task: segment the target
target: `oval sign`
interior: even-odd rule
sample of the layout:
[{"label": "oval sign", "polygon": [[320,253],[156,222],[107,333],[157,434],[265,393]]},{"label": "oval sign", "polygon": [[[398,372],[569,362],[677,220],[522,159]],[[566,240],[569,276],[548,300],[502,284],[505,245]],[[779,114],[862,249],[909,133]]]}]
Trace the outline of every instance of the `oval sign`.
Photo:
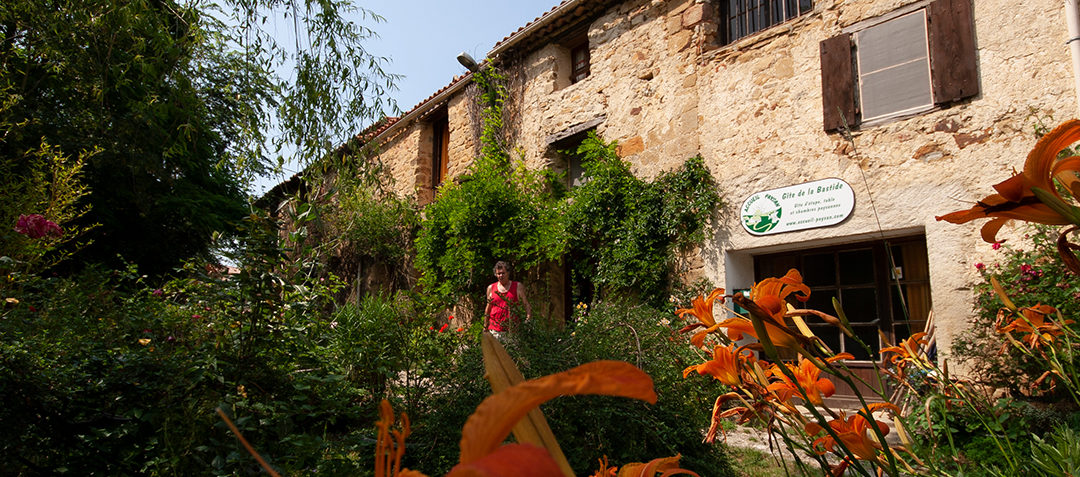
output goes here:
[{"label": "oval sign", "polygon": [[768,235],[799,230],[836,225],[851,215],[854,207],[854,193],[850,185],[836,177],[816,181],[759,192],[752,195],[745,200],[740,208],[741,222],[746,231],[754,235]]}]

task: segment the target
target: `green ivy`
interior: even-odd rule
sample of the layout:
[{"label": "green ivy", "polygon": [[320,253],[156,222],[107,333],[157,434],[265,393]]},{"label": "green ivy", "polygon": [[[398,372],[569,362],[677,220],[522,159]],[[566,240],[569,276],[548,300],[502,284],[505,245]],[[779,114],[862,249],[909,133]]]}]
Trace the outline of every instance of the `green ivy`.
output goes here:
[{"label": "green ivy", "polygon": [[595,291],[629,293],[651,303],[660,303],[670,290],[676,257],[706,239],[705,228],[714,210],[722,205],[713,180],[701,157],[690,158],[676,171],[667,172],[651,182],[636,178],[616,153],[616,142],[606,143],[591,133],[575,152],[583,160],[585,184],[567,192],[551,171],[531,171],[511,163],[504,142],[502,111],[507,95],[502,77],[490,65],[475,75],[484,109],[481,155],[464,176],[441,187],[434,202],[425,209],[425,216],[416,240],[417,266],[421,273],[420,284],[438,302],[451,303],[480,289],[489,279],[489,269],[496,260],[509,260],[520,270],[527,270],[552,260],[571,264],[575,289],[582,291],[574,300],[595,296]]},{"label": "green ivy", "polygon": [[576,256],[573,272],[575,277],[589,277],[596,291],[636,292],[644,301],[656,304],[662,301],[670,290],[674,260],[679,252],[684,252],[705,239],[705,227],[714,210],[722,205],[713,180],[700,156],[689,159],[677,170],[665,173],[650,183],[638,178],[630,172],[629,164],[617,157],[615,143],[605,143],[591,132],[577,150],[585,169],[584,184],[570,191],[566,215],[567,229],[575,232],[570,237],[570,246]]}]

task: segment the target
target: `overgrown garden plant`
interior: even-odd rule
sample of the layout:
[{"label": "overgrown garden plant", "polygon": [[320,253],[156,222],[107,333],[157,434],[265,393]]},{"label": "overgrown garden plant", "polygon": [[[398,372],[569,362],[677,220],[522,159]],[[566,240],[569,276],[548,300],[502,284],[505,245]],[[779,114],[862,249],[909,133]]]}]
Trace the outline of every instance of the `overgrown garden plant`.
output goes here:
[{"label": "overgrown garden plant", "polygon": [[590,134],[573,153],[581,157],[584,167],[583,185],[565,192],[560,180],[548,171],[529,170],[514,160],[504,140],[502,110],[507,94],[497,71],[489,65],[474,75],[484,103],[481,154],[466,174],[440,187],[434,203],[427,207],[416,243],[421,286],[437,300],[447,305],[474,294],[490,280],[489,269],[494,260],[509,260],[521,271],[552,262],[571,266],[565,256],[574,254],[573,279],[591,288],[583,295],[600,297],[607,292],[633,295],[656,306],[669,296],[670,284],[679,282],[675,262],[679,254],[702,242],[712,214],[722,205],[716,185],[700,157],[688,159],[679,169],[665,173],[652,182],[637,178],[616,152],[616,145]]}]

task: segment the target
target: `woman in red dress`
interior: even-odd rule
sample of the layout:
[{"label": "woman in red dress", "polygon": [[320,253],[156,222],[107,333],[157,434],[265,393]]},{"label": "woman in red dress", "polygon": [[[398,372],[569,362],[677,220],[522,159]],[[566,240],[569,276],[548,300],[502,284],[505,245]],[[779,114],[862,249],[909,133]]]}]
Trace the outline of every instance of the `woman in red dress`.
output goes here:
[{"label": "woman in red dress", "polygon": [[496,334],[508,331],[510,327],[510,321],[518,319],[511,314],[511,307],[520,303],[524,306],[527,320],[531,318],[531,307],[525,296],[523,285],[519,282],[511,281],[509,277],[509,265],[503,261],[495,263],[494,273],[498,281],[487,287],[487,305],[485,311],[486,322],[485,329]]}]

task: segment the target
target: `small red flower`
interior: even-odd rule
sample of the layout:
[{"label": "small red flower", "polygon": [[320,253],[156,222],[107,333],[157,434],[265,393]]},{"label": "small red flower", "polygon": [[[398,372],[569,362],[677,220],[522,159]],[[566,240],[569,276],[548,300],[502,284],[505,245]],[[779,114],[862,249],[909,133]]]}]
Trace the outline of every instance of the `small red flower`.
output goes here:
[{"label": "small red flower", "polygon": [[440,333],[445,332],[449,325],[447,324],[443,324],[441,328],[439,330]]},{"label": "small red flower", "polygon": [[999,250],[1001,247],[1001,243],[999,242],[994,242],[992,245],[992,249],[995,250]]},{"label": "small red flower", "polygon": [[982,271],[985,269],[985,265],[983,263],[979,262],[974,265],[975,267],[978,271]]},{"label": "small red flower", "polygon": [[56,223],[49,220],[39,214],[30,214],[26,215],[20,215],[13,230],[32,239],[39,239],[47,236],[54,237],[59,237],[63,235],[63,231]]}]

